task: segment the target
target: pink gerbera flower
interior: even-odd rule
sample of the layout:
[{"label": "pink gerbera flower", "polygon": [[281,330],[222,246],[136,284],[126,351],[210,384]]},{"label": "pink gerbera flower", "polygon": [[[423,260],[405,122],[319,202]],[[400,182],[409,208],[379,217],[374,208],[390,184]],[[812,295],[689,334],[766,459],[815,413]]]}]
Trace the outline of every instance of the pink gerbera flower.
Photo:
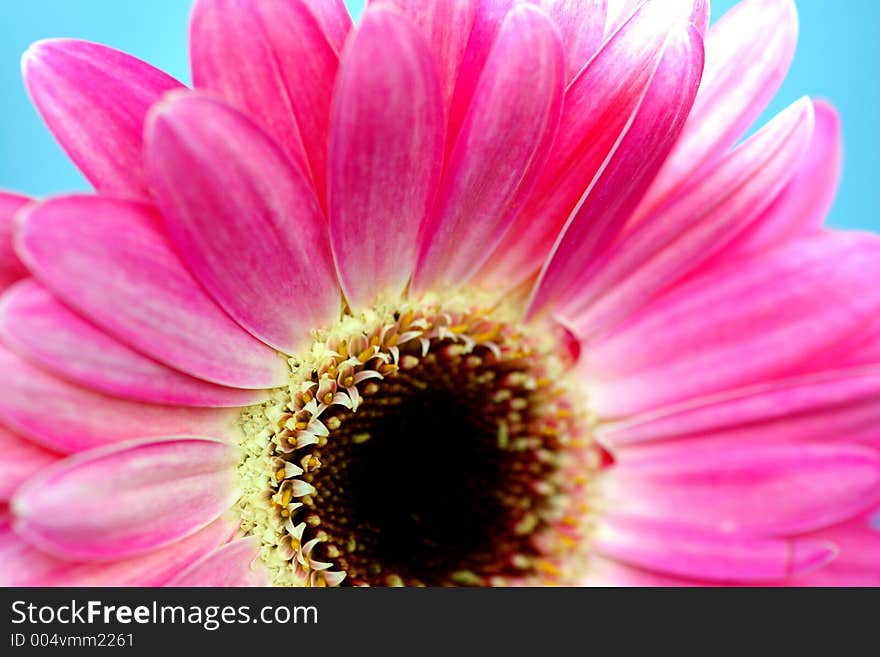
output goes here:
[{"label": "pink gerbera flower", "polygon": [[708,29],[708,0],[493,0],[374,0],[355,30],[340,0],[197,0],[191,32],[194,91],[131,56],[91,43],[64,39],[37,43],[24,55],[24,78],[38,110],[98,193],[41,200],[2,196],[2,301],[0,493],[8,505],[0,526],[0,576],[7,585],[171,585],[831,584],[880,584],[880,290],[880,241],[875,235],[822,229],[840,171],[840,133],[835,111],[825,103],[801,98],[741,144],[736,143],[775,93],[796,47],[796,14],[791,0],[745,0]]}]

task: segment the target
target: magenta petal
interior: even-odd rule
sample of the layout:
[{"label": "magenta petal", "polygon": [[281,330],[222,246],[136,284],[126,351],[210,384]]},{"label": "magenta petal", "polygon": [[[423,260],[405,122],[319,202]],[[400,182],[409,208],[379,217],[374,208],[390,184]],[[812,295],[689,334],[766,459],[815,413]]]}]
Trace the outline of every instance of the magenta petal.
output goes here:
[{"label": "magenta petal", "polygon": [[758,219],[754,221],[740,237],[719,255],[718,261],[742,257],[743,255],[774,247],[794,237],[814,231],[820,228],[832,203],[839,184],[842,164],[842,140],[840,119],[835,109],[825,101],[814,101],[815,123],[812,137],[804,157],[790,182]]},{"label": "magenta petal", "polygon": [[527,5],[520,5],[509,13],[495,42],[447,166],[435,211],[421,235],[421,251],[413,285],[417,293],[436,286],[461,286],[476,271],[509,226],[515,207],[529,191],[548,154],[558,123],[561,108],[563,77],[563,58],[556,28],[543,13]]},{"label": "magenta petal", "polygon": [[[451,101],[461,64],[474,22],[478,0],[433,0],[429,3],[422,0],[372,0],[371,5],[384,5],[394,7],[405,16],[412,21],[428,43],[439,75],[440,85],[445,108]],[[363,29],[363,23],[358,30]]]},{"label": "magenta petal", "polygon": [[340,72],[334,104],[330,147],[329,212],[332,243],[342,288],[350,305],[357,310],[384,294],[394,297],[404,290],[415,267],[418,231],[431,206],[442,167],[444,140],[444,115],[439,81],[431,55],[415,28],[393,10],[369,8],[346,53]]},{"label": "magenta petal", "polygon": [[738,140],[761,113],[774,95],[786,74],[795,49],[798,30],[797,15],[793,0],[744,0],[736,5],[710,28],[706,36],[706,68],[694,106],[678,144],[642,204],[644,211],[654,207],[683,184],[699,174]]},{"label": "magenta petal", "polygon": [[209,435],[229,440],[237,440],[239,409],[199,409],[145,404],[109,397],[60,380],[0,347],[0,376],[5,383],[0,389],[0,418],[16,431],[53,450],[61,452],[77,452],[126,439],[154,436],[192,434]]},{"label": "magenta petal", "polygon": [[325,221],[311,185],[299,169],[294,168],[269,137],[241,113],[222,102],[196,94],[179,94],[167,99],[153,110],[147,124],[147,168],[168,232],[187,266],[213,297],[239,324],[263,341],[286,353],[296,353],[307,347],[312,329],[327,325],[339,317],[340,297]]},{"label": "magenta petal", "polygon": [[[699,445],[714,444],[759,444],[846,440],[880,447],[880,367],[848,369],[766,383],[704,398],[696,398],[674,406],[616,423],[606,424],[599,428],[603,441],[619,448],[629,445],[642,445],[677,439],[697,440]],[[648,451],[640,448],[639,455]]]},{"label": "magenta petal", "polygon": [[677,138],[695,96],[703,64],[702,39],[693,27],[689,26],[669,37],[662,57],[634,114],[561,232],[540,275],[527,311],[527,317],[533,316],[557,301],[577,294],[589,278],[590,267],[586,266],[602,253],[623,228],[631,213]]},{"label": "magenta petal", "polygon": [[287,381],[287,364],[275,352],[249,335],[212,301],[183,265],[162,231],[159,215],[148,206],[112,199],[73,195],[34,205],[25,212],[17,236],[17,252],[35,276],[63,301],[121,341],[174,368],[215,383],[244,388],[269,388]]},{"label": "magenta petal", "polygon": [[645,219],[626,234],[592,266],[584,266],[578,279],[580,283],[562,303],[559,311],[578,335],[585,338],[599,335],[620,323],[650,299],[719,252],[753,222],[790,180],[809,143],[813,128],[813,111],[811,102],[806,98],[794,103],[738,148],[727,155],[704,177],[696,180],[681,194]]},{"label": "magenta petal", "polygon": [[60,458],[60,456],[0,426],[0,501],[8,501],[16,489],[33,474],[50,465]]},{"label": "magenta petal", "polygon": [[268,573],[262,564],[254,563],[258,556],[260,545],[259,540],[255,535],[235,540],[214,550],[173,578],[167,585],[175,587],[253,587],[269,585]]},{"label": "magenta petal", "polygon": [[[191,58],[195,86],[216,92],[233,105],[258,120],[294,162],[310,173],[323,206],[327,160],[327,142],[329,111],[339,56],[321,22],[311,10],[320,4],[299,0],[199,0],[195,5],[191,26]],[[327,11],[328,29],[340,30],[333,12]]]},{"label": "magenta petal", "polygon": [[13,532],[8,517],[0,520],[0,561],[4,566],[0,573],[0,586],[83,586],[106,587],[133,586],[149,587],[166,585],[169,579],[226,541],[235,529],[229,519],[219,518],[193,535],[177,541],[163,548],[122,560],[109,562],[79,562],[56,558],[35,548]]},{"label": "magenta petal", "polygon": [[461,63],[455,89],[449,109],[447,133],[447,153],[453,148],[456,138],[468,112],[474,92],[479,82],[484,67],[501,25],[510,9],[516,4],[517,0],[479,0],[476,4],[476,10],[470,35]]},{"label": "magenta petal", "polygon": [[344,0],[302,0],[317,20],[331,45],[337,53],[341,53],[347,38],[353,26],[351,17],[345,4]]},{"label": "magenta petal", "polygon": [[14,530],[28,541],[49,552],[65,558],[100,561],[117,559],[158,548],[190,535],[209,524],[232,505],[239,495],[236,485],[236,469],[239,459],[238,448],[223,442],[205,438],[181,438],[121,444],[73,456],[41,472],[19,489],[11,503]]},{"label": "magenta petal", "polygon": [[831,349],[837,350],[858,342],[880,313],[880,291],[872,281],[880,279],[880,240],[871,234],[829,232],[797,240],[790,245],[699,276],[663,295],[606,338],[589,344],[589,359],[583,359],[581,371],[595,410],[607,418],[626,416],[698,397],[811,371],[812,361]]},{"label": "magenta petal", "polygon": [[27,276],[27,270],[21,262],[13,249],[13,218],[18,211],[31,202],[29,198],[15,194],[0,192],[0,292],[16,281]]},{"label": "magenta petal", "polygon": [[0,333],[7,345],[26,358],[62,377],[107,394],[147,402],[190,406],[225,407],[245,406],[263,401],[268,397],[268,391],[245,390],[214,385],[168,368],[114,339],[61,303],[41,285],[31,278],[14,285],[0,299]]},{"label": "magenta petal", "polygon": [[792,586],[880,586],[880,507],[875,507],[867,512],[832,527],[825,528],[811,535],[825,537],[839,546],[840,554],[833,562],[824,568],[807,574],[792,581]]},{"label": "magenta petal", "polygon": [[833,543],[814,539],[782,540],[736,537],[681,528],[648,521],[616,516],[607,516],[602,519],[596,541],[596,547],[602,554],[635,566],[666,574],[720,583],[767,583],[781,581],[798,574],[821,567],[833,559],[838,552]]},{"label": "magenta petal", "polygon": [[[506,235],[480,274],[480,281],[486,285],[508,289],[536,274],[547,258],[560,232],[571,215],[578,207],[599,173],[619,148],[619,141],[643,103],[646,91],[656,78],[658,92],[667,76],[655,74],[672,35],[677,43],[687,24],[685,11],[670,11],[670,4],[651,2],[641,6],[638,12],[606,42],[566,89],[559,130],[546,166],[537,181],[534,192],[519,211]],[[679,70],[679,65],[688,63],[695,53],[677,62],[673,57],[680,49],[674,48],[663,68],[672,73]],[[648,108],[663,104],[662,98],[646,103]],[[692,90],[679,89],[675,95],[691,95]]]},{"label": "magenta petal", "polygon": [[110,195],[147,200],[149,193],[142,166],[142,139],[143,123],[148,109],[164,92],[183,86],[170,76],[131,56],[98,44],[69,39],[38,41],[25,53],[22,66],[25,81],[34,103],[50,129],[73,161],[98,191]]},{"label": "magenta petal", "polygon": [[838,442],[824,443],[738,446],[734,444],[700,447],[685,441],[673,441],[653,448],[646,457],[640,456],[640,447],[617,451],[615,467],[609,474],[608,504],[615,512],[743,536],[785,536],[819,529],[845,520],[880,502],[880,451],[863,446]]}]

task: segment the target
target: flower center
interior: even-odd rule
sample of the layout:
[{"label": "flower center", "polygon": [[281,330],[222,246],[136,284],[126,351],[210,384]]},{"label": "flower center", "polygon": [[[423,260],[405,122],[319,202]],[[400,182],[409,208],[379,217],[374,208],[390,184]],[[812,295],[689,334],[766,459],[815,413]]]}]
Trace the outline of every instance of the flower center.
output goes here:
[{"label": "flower center", "polygon": [[564,582],[574,577],[569,565],[583,551],[590,517],[589,488],[599,457],[567,379],[565,358],[548,333],[520,327],[478,307],[427,302],[347,316],[332,330],[318,333],[308,356],[291,359],[291,385],[265,406],[247,408],[242,417],[247,438],[240,470],[245,491],[240,504],[245,530],[262,538],[264,559],[278,585],[493,585]]}]

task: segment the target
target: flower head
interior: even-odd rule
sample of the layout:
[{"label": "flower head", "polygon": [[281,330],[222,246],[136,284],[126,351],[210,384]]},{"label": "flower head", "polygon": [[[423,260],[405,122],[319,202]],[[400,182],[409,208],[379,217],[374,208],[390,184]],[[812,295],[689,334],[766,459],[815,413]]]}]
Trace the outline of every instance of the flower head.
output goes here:
[{"label": "flower head", "polygon": [[10,506],[0,522],[1,581],[14,584],[196,585],[877,584],[880,580],[879,297],[872,283],[880,273],[880,239],[821,227],[840,173],[838,117],[828,103],[802,98],[739,144],[784,77],[796,40],[796,15],[791,0],[745,0],[710,27],[706,1],[374,0],[355,29],[341,0],[197,0],[192,19],[193,90],[118,50],[76,40],[39,41],[24,55],[24,77],[39,113],[97,192],[36,201],[11,194],[0,195],[0,372],[0,495]]}]

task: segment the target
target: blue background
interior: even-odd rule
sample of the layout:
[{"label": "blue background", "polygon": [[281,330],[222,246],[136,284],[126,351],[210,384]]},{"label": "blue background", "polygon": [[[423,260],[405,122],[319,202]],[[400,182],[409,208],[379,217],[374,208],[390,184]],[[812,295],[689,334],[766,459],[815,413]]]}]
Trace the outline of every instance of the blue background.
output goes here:
[{"label": "blue background", "polygon": [[[101,42],[134,54],[188,83],[187,30],[189,3],[184,0],[44,0],[40,2],[3,1],[0,45],[0,188],[41,195],[89,188],[58,147],[31,106],[20,79],[19,57],[31,42],[46,37],[75,37]],[[845,157],[842,186],[828,221],[840,227],[880,229],[880,182],[877,171],[877,155],[880,150],[880,56],[876,53],[877,34],[880,29],[880,3],[876,0],[799,0],[798,5],[801,29],[799,45],[789,76],[759,124],[803,94],[828,98],[838,107],[843,117]],[[713,17],[718,17],[734,4],[734,0],[712,0]],[[360,14],[364,0],[347,0],[354,15]]]}]

